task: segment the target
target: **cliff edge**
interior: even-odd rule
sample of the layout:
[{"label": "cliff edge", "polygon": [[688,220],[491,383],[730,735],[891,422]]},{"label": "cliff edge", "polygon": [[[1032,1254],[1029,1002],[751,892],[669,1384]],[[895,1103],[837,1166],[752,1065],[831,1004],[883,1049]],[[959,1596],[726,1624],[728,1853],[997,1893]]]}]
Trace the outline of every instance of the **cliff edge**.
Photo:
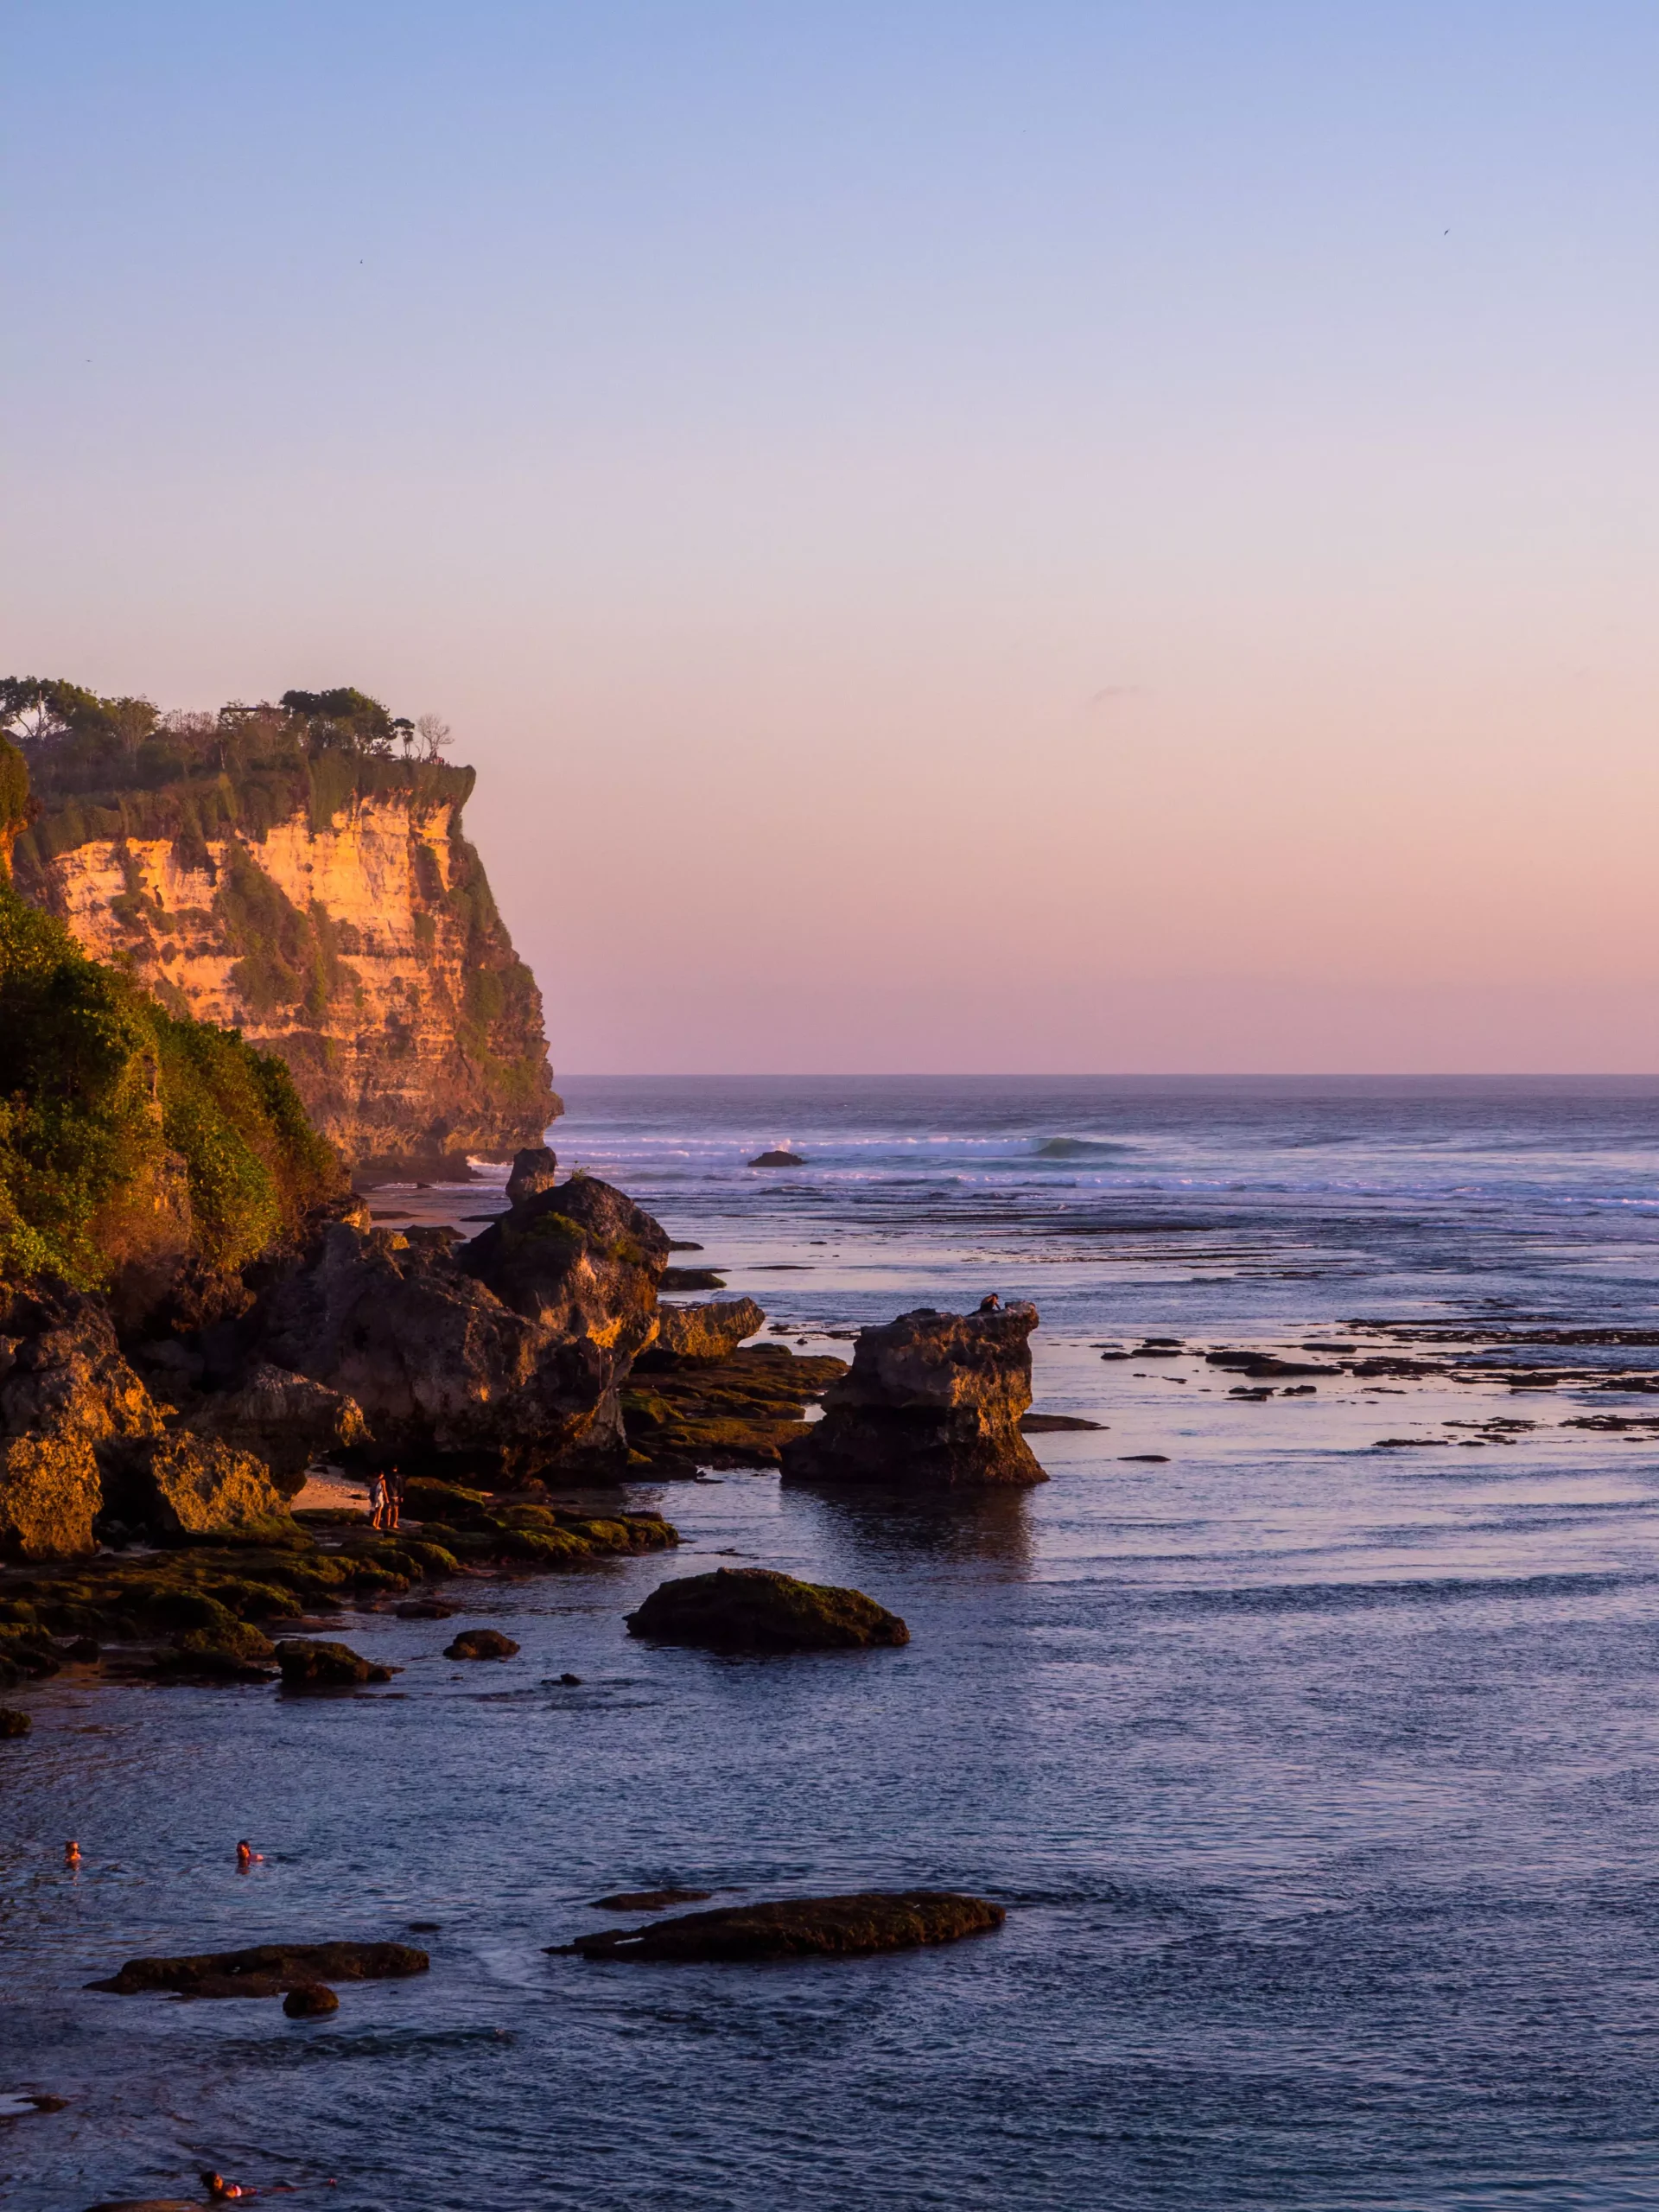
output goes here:
[{"label": "cliff edge", "polygon": [[40,811],[16,839],[13,877],[22,895],[64,922],[93,958],[126,970],[169,1012],[233,1030],[286,1063],[311,1122],[353,1167],[397,1173],[478,1154],[499,1158],[537,1141],[560,1109],[549,1069],[540,995],[497,912],[481,861],[461,829],[474,771],[442,760],[443,728],[426,719],[423,736],[356,690],[285,694],[281,703],[163,716],[147,701],[100,699],[67,683],[9,678],[0,704],[27,759]]}]

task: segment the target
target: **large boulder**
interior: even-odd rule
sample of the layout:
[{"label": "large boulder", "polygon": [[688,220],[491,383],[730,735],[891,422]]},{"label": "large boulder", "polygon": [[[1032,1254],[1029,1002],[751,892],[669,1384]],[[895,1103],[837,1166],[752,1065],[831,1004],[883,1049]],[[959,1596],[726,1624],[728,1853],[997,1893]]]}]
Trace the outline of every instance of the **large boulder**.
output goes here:
[{"label": "large boulder", "polygon": [[678,1306],[658,1306],[657,1335],[635,1363],[644,1370],[715,1363],[728,1359],[746,1339],[754,1334],[764,1325],[766,1313],[753,1298],[744,1297]]},{"label": "large boulder", "polygon": [[612,1929],[580,1936],[569,1945],[557,1948],[592,1959],[645,1963],[702,1961],[745,1963],[798,1957],[861,1955],[950,1942],[996,1929],[1006,1918],[1004,1907],[969,1894],[932,1891],[870,1892],[746,1904],[675,1916],[636,1929]]},{"label": "large boulder", "polygon": [[156,1442],[123,1482],[118,1513],[166,1537],[255,1529],[286,1516],[286,1502],[264,1462],[219,1440],[176,1433]]},{"label": "large boulder", "polygon": [[162,1433],[162,1412],[120,1352],[106,1304],[94,1297],[48,1281],[18,1290],[0,1290],[0,1555],[29,1559],[82,1554],[95,1549],[93,1524],[103,1502],[103,1470]]},{"label": "large boulder", "polygon": [[626,1621],[630,1634],[643,1639],[725,1652],[784,1652],[904,1645],[910,1637],[904,1621],[857,1590],[808,1583],[772,1570],[727,1568],[660,1585]]},{"label": "large boulder", "polygon": [[588,1178],[536,1192],[459,1250],[414,1243],[395,1233],[330,1224],[309,1255],[269,1288],[249,1330],[252,1355],[321,1383],[356,1402],[383,1456],[458,1474],[474,1469],[495,1483],[551,1468],[625,1460],[620,1395],[635,1354],[654,1332],[657,1283],[669,1249],[665,1232],[620,1192]]},{"label": "large boulder", "polygon": [[203,1395],[185,1415],[186,1427],[199,1438],[213,1439],[264,1459],[275,1483],[285,1497],[296,1496],[303,1486],[307,1470],[315,1461],[372,1441],[360,1407],[351,1396],[304,1376],[258,1359],[240,1376],[236,1387]]},{"label": "large boulder", "polygon": [[826,1391],[824,1418],[783,1446],[785,1479],[934,1488],[1037,1484],[1047,1479],[1017,1425],[1032,1403],[1030,1334],[1039,1324],[1035,1306],[1019,1303],[964,1315],[922,1307],[860,1332],[850,1371]]}]

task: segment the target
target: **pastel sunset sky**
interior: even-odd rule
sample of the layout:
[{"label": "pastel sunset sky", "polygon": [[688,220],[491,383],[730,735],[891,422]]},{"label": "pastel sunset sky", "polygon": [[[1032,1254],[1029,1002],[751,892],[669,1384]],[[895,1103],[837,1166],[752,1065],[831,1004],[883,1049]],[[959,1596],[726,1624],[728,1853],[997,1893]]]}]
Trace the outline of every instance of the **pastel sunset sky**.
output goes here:
[{"label": "pastel sunset sky", "polygon": [[442,711],[481,777],[469,818],[512,931],[544,988],[556,1065],[585,1071],[1659,1071],[1659,10],[1648,0],[11,0],[3,15],[6,316],[0,664],[186,706],[355,682],[402,712]]}]

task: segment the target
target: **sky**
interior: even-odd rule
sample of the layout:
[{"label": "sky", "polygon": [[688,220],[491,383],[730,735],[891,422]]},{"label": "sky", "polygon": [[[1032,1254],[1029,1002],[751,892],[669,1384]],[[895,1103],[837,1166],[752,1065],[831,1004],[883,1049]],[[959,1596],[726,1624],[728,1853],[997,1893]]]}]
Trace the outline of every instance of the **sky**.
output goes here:
[{"label": "sky", "polygon": [[5,324],[0,372],[0,664],[190,707],[351,682],[404,713],[442,712],[480,775],[467,818],[517,942],[543,988],[555,1067],[586,1072],[1659,1071],[1659,13],[1648,0],[9,0],[0,16]]}]

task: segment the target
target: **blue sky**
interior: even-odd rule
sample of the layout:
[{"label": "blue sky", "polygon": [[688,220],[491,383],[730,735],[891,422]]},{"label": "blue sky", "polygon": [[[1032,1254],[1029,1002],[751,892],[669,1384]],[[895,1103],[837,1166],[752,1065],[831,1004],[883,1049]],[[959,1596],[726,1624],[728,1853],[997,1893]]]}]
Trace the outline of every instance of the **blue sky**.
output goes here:
[{"label": "blue sky", "polygon": [[[408,711],[445,711],[482,774],[473,818],[509,918],[547,990],[556,1058],[573,1067],[1659,1066],[1659,967],[1648,860],[1654,801],[1658,10],[1626,4],[902,6],[13,5],[4,16],[7,332],[0,658],[180,704],[353,680]],[[969,971],[956,948],[990,913],[998,925]],[[783,1007],[770,977],[782,957],[809,987]]]}]

